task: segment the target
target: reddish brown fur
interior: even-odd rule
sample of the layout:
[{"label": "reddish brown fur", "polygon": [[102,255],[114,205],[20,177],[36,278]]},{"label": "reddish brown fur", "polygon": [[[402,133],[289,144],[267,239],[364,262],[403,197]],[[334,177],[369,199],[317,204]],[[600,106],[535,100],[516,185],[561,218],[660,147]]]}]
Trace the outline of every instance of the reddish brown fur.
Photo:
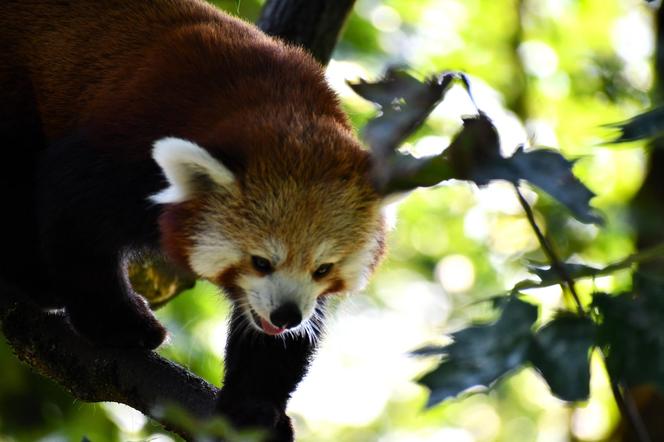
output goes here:
[{"label": "reddish brown fur", "polygon": [[228,294],[232,299],[236,300],[241,298],[243,294],[241,290],[237,285],[237,279],[241,272],[241,269],[237,267],[230,267],[226,269],[217,277],[215,282],[220,286],[225,288]]},{"label": "reddish brown fur", "polygon": [[330,281],[330,283],[326,289],[320,296],[324,296],[326,295],[333,294],[342,293],[347,290],[346,284],[340,279],[337,278]]},{"label": "reddish brown fur", "polygon": [[[368,268],[376,265],[385,248],[379,197],[370,185],[370,155],[360,147],[331,89],[325,83],[322,67],[302,50],[275,41],[251,26],[218,11],[200,0],[0,0],[0,84],[3,100],[0,110],[0,133],[4,136],[30,135],[17,145],[5,140],[6,149],[12,154],[4,171],[19,170],[23,176],[2,177],[8,199],[21,214],[35,210],[11,186],[31,189],[32,172],[15,164],[36,164],[38,217],[16,237],[40,237],[18,263],[32,264],[36,255],[44,254],[46,281],[59,291],[73,326],[96,343],[154,348],[164,340],[165,330],[118,276],[116,261],[129,248],[157,248],[160,235],[162,250],[174,260],[223,286],[241,308],[234,310],[228,336],[224,384],[217,406],[237,427],[267,427],[278,440],[292,440],[292,428],[284,411],[287,400],[305,372],[323,325],[316,296],[359,288]],[[167,137],[181,138],[200,145],[205,164],[184,178],[186,194],[148,199],[176,181],[152,159],[154,142]],[[293,324],[309,319],[312,326],[285,340],[239,332],[260,313],[259,327],[277,311],[266,301],[274,299],[287,304],[298,300],[302,315]],[[251,255],[272,247],[285,255],[271,278],[259,278],[251,266]],[[253,303],[263,311],[249,312],[253,292],[244,287],[257,281],[272,290]],[[311,278],[317,265],[333,261],[333,272],[315,282]],[[230,170],[236,179],[207,157],[209,153]],[[9,249],[11,259],[24,248],[22,242]],[[208,165],[221,174],[205,175]],[[79,271],[69,274],[73,264]]]},{"label": "reddish brown fur", "polygon": [[[152,142],[166,135],[176,136],[196,142],[224,161],[258,200],[244,201],[246,218],[238,228],[246,232],[246,222],[269,228],[280,220],[261,219],[265,193],[284,185],[283,177],[294,176],[300,183],[312,184],[312,198],[280,213],[294,218],[281,226],[332,225],[337,229],[352,227],[348,222],[349,211],[332,220],[308,218],[328,217],[332,212],[319,206],[340,200],[360,215],[378,201],[368,181],[369,155],[359,147],[333,92],[327,87],[321,67],[302,50],[276,42],[245,23],[226,16],[200,0],[143,2],[131,0],[109,0],[101,2],[10,1],[0,5],[0,25],[2,41],[9,42],[9,51],[0,57],[0,80],[12,74],[1,66],[15,66],[18,58],[30,72],[46,137],[51,141],[68,134],[72,129],[83,127],[91,140],[106,150],[107,157],[141,160],[149,156]],[[164,249],[177,261],[185,264],[190,244],[186,238],[188,227],[179,222],[196,217],[201,206],[167,207],[160,223],[165,237]],[[366,225],[369,231],[347,232],[364,238],[375,226]],[[339,177],[348,177],[348,183],[339,183]],[[296,240],[305,240],[306,229]],[[30,24],[18,28],[14,23]],[[258,236],[264,229],[255,229]]]},{"label": "reddish brown fur", "polygon": [[[175,261],[187,267],[194,223],[205,217],[221,217],[219,227],[248,247],[261,244],[270,234],[286,240],[288,250],[310,251],[327,238],[336,238],[335,250],[345,257],[361,249],[371,237],[377,237],[380,246],[374,264],[382,257],[384,247],[383,226],[378,212],[379,198],[369,182],[370,156],[358,143],[334,94],[326,84],[321,66],[302,50],[279,43],[239,20],[230,17],[199,0],[163,0],[152,2],[121,0],[59,2],[22,0],[0,3],[0,41],[8,43],[7,51],[0,54],[0,84],[11,86],[11,78],[28,71],[47,140],[56,140],[76,129],[85,131],[86,138],[108,161],[139,162],[149,159],[153,142],[167,135],[192,140],[223,161],[236,175],[243,190],[241,199],[210,195],[187,203],[165,206],[160,221],[163,249]],[[313,265],[312,256],[290,254],[283,266],[302,267]]]},{"label": "reddish brown fur", "polygon": [[[337,245],[345,255],[353,252],[363,245],[364,240],[379,230],[378,206],[379,201],[371,186],[368,174],[369,156],[359,146],[349,131],[340,129],[338,122],[328,117],[309,117],[310,121],[302,124],[297,113],[275,107],[258,114],[242,115],[254,123],[255,127],[232,120],[219,125],[214,132],[227,134],[224,141],[227,146],[242,145],[248,158],[238,172],[243,189],[242,199],[223,198],[219,205],[227,208],[222,212],[213,207],[206,216],[219,218],[220,228],[231,237],[235,237],[243,244],[260,246],[266,238],[274,236],[286,240],[288,249],[301,251],[314,249],[317,244],[330,238],[340,241]],[[309,256],[289,255],[283,266],[302,266]]]},{"label": "reddish brown fur", "polygon": [[200,200],[192,200],[169,206],[167,210],[162,211],[162,214],[159,219],[159,225],[161,232],[161,248],[174,263],[187,270],[192,271],[189,264],[187,251],[192,249],[191,233],[193,215],[201,211],[200,204]]},{"label": "reddish brown fur", "polygon": [[[202,141],[201,134],[208,133],[219,120],[239,113],[242,125],[247,124],[245,112],[259,104],[263,107],[269,97],[275,110],[327,115],[347,129],[348,125],[331,91],[324,86],[321,67],[302,50],[280,44],[243,22],[221,13],[201,0],[165,0],[150,2],[119,0],[66,2],[21,0],[1,2],[0,7],[0,41],[7,45],[0,54],[0,81],[27,70],[31,78],[47,138],[52,140],[68,134],[74,128],[91,124],[104,131],[99,136],[125,135],[137,130],[136,135],[146,140],[146,151],[154,140],[165,132]],[[158,127],[144,128],[146,121],[156,121],[163,123]],[[274,78],[279,78],[281,87],[276,91]],[[218,80],[201,82],[201,77]]]}]

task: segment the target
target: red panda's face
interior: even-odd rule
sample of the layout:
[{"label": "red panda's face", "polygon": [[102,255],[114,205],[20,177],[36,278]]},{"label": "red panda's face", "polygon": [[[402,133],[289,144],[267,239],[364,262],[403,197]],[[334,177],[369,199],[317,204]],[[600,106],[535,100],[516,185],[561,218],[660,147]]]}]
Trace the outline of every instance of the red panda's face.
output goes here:
[{"label": "red panda's face", "polygon": [[[151,198],[155,201],[172,205],[162,218],[162,238],[166,251],[185,261],[194,272],[224,288],[243,313],[248,325],[267,334],[307,333],[320,298],[329,295],[355,291],[363,288],[384,252],[384,230],[379,198],[372,189],[366,173],[368,165],[365,152],[352,151],[356,158],[330,150],[312,158],[286,155],[249,161],[241,177],[237,177],[199,146],[182,140],[168,139],[156,143],[154,155],[172,185]],[[169,168],[169,163],[188,166]]]}]

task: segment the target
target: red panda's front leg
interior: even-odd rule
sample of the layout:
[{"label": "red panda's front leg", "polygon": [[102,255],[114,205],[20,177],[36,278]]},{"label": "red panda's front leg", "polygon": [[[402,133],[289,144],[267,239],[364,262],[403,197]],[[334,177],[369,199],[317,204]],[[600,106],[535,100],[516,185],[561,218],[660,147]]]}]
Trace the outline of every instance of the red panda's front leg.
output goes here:
[{"label": "red panda's front leg", "polygon": [[311,320],[318,322],[313,329],[316,336],[306,335],[270,336],[250,329],[246,329],[240,309],[235,307],[230,323],[229,336],[226,348],[224,382],[218,400],[218,408],[236,427],[251,427],[267,429],[270,435],[268,440],[276,442],[289,442],[293,440],[293,431],[289,417],[285,414],[287,401],[305,374],[315,351],[322,327],[322,313],[319,307],[317,316]]},{"label": "red panda's front leg", "polygon": [[99,156],[92,143],[81,138],[72,138],[67,141],[51,145],[39,162],[37,180],[38,218],[43,259],[48,273],[49,286],[46,290],[62,301],[71,323],[80,334],[97,344],[127,347],[157,348],[165,339],[166,331],[156,319],[145,302],[130,288],[122,262],[124,253],[132,249],[149,247],[157,241],[156,222],[158,210],[145,199],[150,190],[141,189],[139,177],[159,174],[150,161],[127,165]]},{"label": "red panda's front leg", "polygon": [[52,227],[51,234],[59,238],[66,238],[74,244],[63,244],[64,240],[52,242],[46,255],[51,273],[51,284],[54,294],[64,301],[66,313],[75,330],[93,343],[106,346],[125,347],[137,347],[153,349],[159,346],[166,338],[166,331],[153,315],[145,300],[135,293],[126,281],[120,260],[112,251],[101,251],[72,229],[57,223]]},{"label": "red panda's front leg", "polygon": [[[63,281],[61,297],[65,300],[67,313],[71,323],[80,334],[96,344],[119,347],[138,347],[150,349],[156,348],[166,339],[166,330],[156,319],[145,301],[128,287],[119,275],[119,271],[107,271],[108,268],[118,267],[117,262],[100,261],[79,266],[78,270],[87,272],[86,277],[80,278],[74,287],[71,281]],[[89,285],[84,288],[81,283]]]}]

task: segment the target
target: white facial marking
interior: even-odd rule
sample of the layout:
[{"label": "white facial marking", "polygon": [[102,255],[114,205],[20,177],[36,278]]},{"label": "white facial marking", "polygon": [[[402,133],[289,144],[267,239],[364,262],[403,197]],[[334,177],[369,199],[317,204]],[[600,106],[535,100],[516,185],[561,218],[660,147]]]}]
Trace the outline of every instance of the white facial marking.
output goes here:
[{"label": "white facial marking", "polygon": [[341,262],[341,268],[340,272],[345,281],[347,282],[349,291],[357,291],[363,289],[368,282],[370,275],[370,268],[380,245],[377,237],[372,237],[363,248],[358,251]]},{"label": "white facial marking", "polygon": [[322,289],[320,285],[311,280],[310,275],[297,275],[280,271],[276,271],[268,276],[244,275],[238,279],[238,285],[245,291],[250,307],[261,317],[268,319],[273,310],[287,302],[294,302],[299,308],[302,314],[303,322],[309,319],[314,312],[317,296]]},{"label": "white facial marking", "polygon": [[[285,245],[281,241],[271,238],[266,241],[264,248],[265,250],[265,255],[264,257],[270,260],[272,264],[276,267],[283,263],[287,256],[288,251]],[[257,255],[262,256],[260,252],[257,253]]]},{"label": "white facial marking", "polygon": [[151,201],[161,204],[176,203],[186,201],[195,192],[193,178],[197,175],[205,175],[218,185],[226,187],[235,181],[233,173],[207,151],[193,142],[177,138],[168,137],[155,141],[152,156],[161,168],[169,183],[169,187],[149,197]]},{"label": "white facial marking", "polygon": [[241,259],[242,255],[241,251],[219,231],[214,229],[210,229],[200,234],[195,237],[193,247],[189,259],[189,263],[192,269],[199,275],[206,278],[214,278],[222,270],[237,262]]},{"label": "white facial marking", "polygon": [[389,230],[395,230],[397,223],[397,216],[399,207],[401,203],[409,193],[405,193],[403,194],[399,194],[402,198],[394,198],[388,197],[382,202],[381,207],[381,213],[385,222],[385,227]]},{"label": "white facial marking", "polygon": [[335,251],[333,243],[328,241],[323,241],[315,250],[313,255],[315,266],[325,263],[335,263],[339,261],[339,257],[335,255]]}]

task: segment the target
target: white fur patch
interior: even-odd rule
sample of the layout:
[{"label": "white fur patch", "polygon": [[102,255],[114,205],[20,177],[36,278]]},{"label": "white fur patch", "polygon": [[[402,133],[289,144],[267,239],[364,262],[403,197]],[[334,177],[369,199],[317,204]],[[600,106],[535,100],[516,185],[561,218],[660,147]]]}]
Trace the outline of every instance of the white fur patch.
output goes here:
[{"label": "white fur patch", "polygon": [[[284,243],[279,240],[275,238],[269,238],[265,243],[264,248],[266,252],[266,256],[271,260],[274,266],[279,266],[286,258],[288,254],[287,248]],[[254,254],[261,256],[265,255],[263,253],[258,251]]]},{"label": "white fur patch", "polygon": [[309,274],[298,275],[290,274],[278,271],[268,276],[262,276],[244,275],[238,279],[238,284],[247,294],[249,304],[254,311],[264,318],[269,318],[272,311],[287,302],[294,302],[300,309],[304,322],[310,318],[314,311],[317,295],[322,288],[312,281]]},{"label": "white fur patch", "polygon": [[348,290],[352,292],[362,290],[368,282],[370,275],[370,268],[379,247],[379,242],[377,237],[372,237],[363,248],[347,258],[342,262],[341,271],[342,277],[349,283]]},{"label": "white fur patch", "polygon": [[155,142],[152,154],[154,159],[161,168],[170,185],[169,187],[151,196],[149,200],[161,204],[176,203],[185,201],[190,198],[195,190],[193,180],[194,176],[203,174],[209,177],[213,182],[225,187],[234,182],[235,178],[232,172],[200,146],[187,140],[171,137],[166,137]]},{"label": "white fur patch", "polygon": [[314,251],[313,256],[315,266],[325,263],[336,263],[340,259],[335,253],[335,249],[333,243],[329,241],[322,241]]},{"label": "white fur patch", "polygon": [[211,279],[218,275],[220,271],[239,261],[242,256],[241,251],[236,248],[235,244],[218,231],[213,229],[207,229],[201,234],[196,236],[193,248],[189,257],[189,263],[193,271],[203,277]]},{"label": "white fur patch", "polygon": [[397,215],[400,204],[405,201],[406,197],[410,195],[410,192],[405,192],[388,196],[382,200],[381,205],[381,211],[383,218],[385,221],[385,225],[388,230],[395,230],[397,223]]}]

